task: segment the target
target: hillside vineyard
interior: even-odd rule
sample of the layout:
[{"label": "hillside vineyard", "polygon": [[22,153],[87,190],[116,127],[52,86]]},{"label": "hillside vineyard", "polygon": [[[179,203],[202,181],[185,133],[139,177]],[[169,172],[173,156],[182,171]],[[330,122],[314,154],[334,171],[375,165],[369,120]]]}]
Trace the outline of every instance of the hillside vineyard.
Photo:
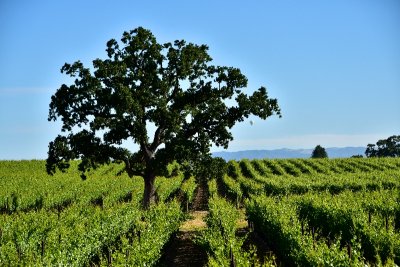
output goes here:
[{"label": "hillside vineyard", "polygon": [[[208,214],[205,219],[206,227],[197,233],[194,241],[206,251],[208,266],[228,266],[233,263],[237,266],[386,266],[400,265],[400,159],[396,158],[330,159],[245,160],[228,162],[226,175],[203,182],[208,192]],[[158,203],[147,210],[141,209],[140,202],[143,196],[143,178],[137,177],[129,178],[126,174],[118,175],[123,166],[114,163],[90,172],[86,181],[81,180],[76,161],[67,173],[58,172],[53,177],[46,174],[44,161],[0,161],[0,266],[158,266],[167,252],[166,248],[188,216],[200,179],[177,173],[174,178],[156,177]],[[249,232],[257,234],[271,249],[266,256],[256,248],[245,246],[247,236],[238,236],[238,222],[243,214]]]}]

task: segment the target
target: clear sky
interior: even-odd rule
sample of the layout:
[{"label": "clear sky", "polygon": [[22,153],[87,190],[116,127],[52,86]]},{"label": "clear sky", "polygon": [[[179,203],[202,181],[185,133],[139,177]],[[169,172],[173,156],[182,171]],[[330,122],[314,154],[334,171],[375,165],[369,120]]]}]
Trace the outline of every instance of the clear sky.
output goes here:
[{"label": "clear sky", "polygon": [[51,95],[68,79],[59,72],[65,62],[83,61],[89,67],[93,59],[106,57],[106,42],[112,38],[119,39],[124,31],[141,26],[150,29],[161,43],[181,39],[200,44],[208,44],[215,64],[238,67],[249,79],[249,93],[262,85],[267,87],[270,96],[278,99],[283,115],[282,119],[270,118],[265,121],[255,119],[252,126],[248,120],[233,128],[234,139],[228,150],[288,148],[312,148],[319,144],[325,147],[364,146],[395,134],[400,134],[400,0],[337,0],[333,1],[313,0],[218,1],[214,0],[198,1],[86,1],[78,0],[56,1],[0,0],[0,159],[19,159],[46,158],[48,145],[60,131],[60,123],[47,122],[48,107]]}]

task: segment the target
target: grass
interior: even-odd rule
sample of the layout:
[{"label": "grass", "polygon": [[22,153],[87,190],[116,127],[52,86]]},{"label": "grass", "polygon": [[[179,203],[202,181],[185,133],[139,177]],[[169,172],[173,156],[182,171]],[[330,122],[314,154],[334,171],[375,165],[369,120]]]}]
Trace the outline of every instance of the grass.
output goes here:
[{"label": "grass", "polygon": [[208,213],[208,211],[195,211],[191,213],[190,214],[189,220],[186,220],[181,226],[179,230],[184,232],[193,231],[197,231],[206,228],[206,224],[204,220]]}]

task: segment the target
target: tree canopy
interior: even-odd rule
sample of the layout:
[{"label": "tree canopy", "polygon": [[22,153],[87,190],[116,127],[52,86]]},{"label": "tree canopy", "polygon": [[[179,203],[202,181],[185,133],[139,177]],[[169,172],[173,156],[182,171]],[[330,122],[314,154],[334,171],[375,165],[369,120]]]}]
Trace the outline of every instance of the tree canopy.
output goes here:
[{"label": "tree canopy", "polygon": [[314,148],[314,149],[312,153],[311,158],[328,158],[328,155],[326,151],[322,146],[318,145]]},{"label": "tree canopy", "polygon": [[400,157],[400,135],[395,135],[391,136],[386,139],[379,140],[376,144],[368,144],[365,153],[367,157]]},{"label": "tree canopy", "polygon": [[[212,65],[207,45],[198,45],[181,40],[160,44],[149,30],[140,27],[124,33],[119,43],[114,38],[107,42],[107,59],[94,59],[92,68],[84,67],[83,62],[66,63],[60,71],[76,79],[69,85],[63,84],[51,98],[49,113],[49,122],[61,118],[63,134],[58,135],[49,145],[48,157],[46,166],[48,173],[53,174],[57,168],[63,171],[69,167],[69,160],[80,159],[79,168],[84,179],[86,170],[115,161],[124,162],[125,170],[130,176],[142,176],[145,182],[144,205],[148,206],[154,196],[154,180],[156,175],[163,175],[169,162],[195,161],[210,154],[211,143],[226,148],[233,137],[230,130],[235,124],[253,115],[265,120],[268,116],[281,115],[277,100],[268,97],[266,87],[261,87],[249,96],[242,91],[247,87],[247,79],[238,68]],[[136,151],[130,151],[123,145],[128,142],[135,143],[140,148]]]}]

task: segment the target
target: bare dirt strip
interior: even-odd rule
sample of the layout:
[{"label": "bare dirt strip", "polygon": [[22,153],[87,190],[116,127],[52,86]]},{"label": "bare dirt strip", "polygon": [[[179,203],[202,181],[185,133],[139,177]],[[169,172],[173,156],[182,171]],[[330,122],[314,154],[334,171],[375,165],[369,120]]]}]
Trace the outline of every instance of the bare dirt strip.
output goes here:
[{"label": "bare dirt strip", "polygon": [[204,229],[206,226],[204,219],[208,212],[207,210],[208,206],[208,194],[207,185],[204,183],[198,186],[195,193],[195,197],[193,202],[189,219],[182,224],[178,232],[169,243],[164,251],[164,254],[160,261],[159,266],[162,267],[204,267],[207,263],[207,254],[201,247],[194,243],[194,239],[199,230]]},{"label": "bare dirt strip", "polygon": [[[171,240],[163,251],[163,255],[158,265],[160,267],[202,267],[207,265],[207,254],[202,247],[198,246],[194,241],[195,237],[198,232],[206,227],[206,224],[204,220],[208,213],[208,194],[207,185],[204,183],[199,186],[196,190],[195,195],[190,214],[189,219],[184,222],[177,233]],[[264,258],[271,254],[271,250],[264,241],[254,232],[249,230],[248,224],[246,220],[244,210],[241,210],[241,217],[238,223],[238,227],[237,236],[242,237],[247,236],[246,240],[244,244],[244,249],[247,250],[251,248],[255,248],[259,259],[262,262]]]}]

